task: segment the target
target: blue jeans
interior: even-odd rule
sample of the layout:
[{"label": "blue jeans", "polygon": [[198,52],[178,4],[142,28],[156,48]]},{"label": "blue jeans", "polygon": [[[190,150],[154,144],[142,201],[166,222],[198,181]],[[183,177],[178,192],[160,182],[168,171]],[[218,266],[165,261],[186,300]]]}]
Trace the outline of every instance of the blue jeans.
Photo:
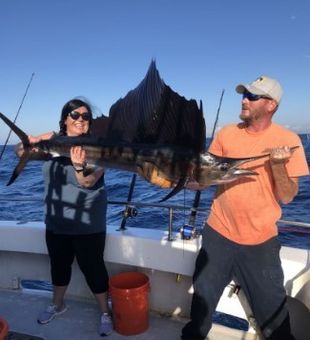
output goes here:
[{"label": "blue jeans", "polygon": [[191,308],[191,321],[182,329],[182,340],[204,340],[212,325],[212,316],[225,287],[229,284],[231,280],[235,279],[244,291],[258,325],[266,338],[275,339],[272,335],[278,333],[280,328],[285,328],[284,333],[280,332],[279,339],[293,339],[290,335],[289,319],[286,307],[286,293],[283,285],[284,277],[279,254],[281,245],[276,237],[258,245],[240,245],[225,238],[213,230],[210,226],[206,225],[202,236],[202,246],[196,260],[195,271],[193,277],[194,291]]}]

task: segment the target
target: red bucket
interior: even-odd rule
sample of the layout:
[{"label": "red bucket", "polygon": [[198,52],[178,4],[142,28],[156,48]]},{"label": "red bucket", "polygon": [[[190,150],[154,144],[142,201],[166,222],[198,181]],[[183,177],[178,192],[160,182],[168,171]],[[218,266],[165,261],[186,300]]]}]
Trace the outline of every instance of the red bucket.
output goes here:
[{"label": "red bucket", "polygon": [[0,318],[0,340],[5,340],[6,335],[7,336],[9,328],[9,326],[6,320]]},{"label": "red bucket", "polygon": [[145,274],[137,272],[126,272],[115,275],[109,279],[109,291],[111,296],[114,327],[117,332],[123,335],[135,335],[143,332],[147,330],[149,326],[149,304],[148,300],[149,284],[149,279]]}]

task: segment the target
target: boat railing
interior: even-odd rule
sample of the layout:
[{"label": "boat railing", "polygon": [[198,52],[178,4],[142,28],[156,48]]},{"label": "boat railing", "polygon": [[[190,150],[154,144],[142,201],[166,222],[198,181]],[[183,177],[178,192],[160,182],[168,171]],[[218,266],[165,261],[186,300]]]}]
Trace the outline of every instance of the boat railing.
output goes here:
[{"label": "boat railing", "polygon": [[[173,222],[174,212],[180,210],[178,211],[201,212],[209,212],[210,209],[206,207],[194,207],[187,205],[182,205],[166,203],[150,202],[121,201],[108,200],[108,205],[115,205],[127,207],[145,207],[166,209],[168,214],[169,221],[168,228],[168,235],[167,239],[170,241],[174,241],[173,234]],[[16,201],[17,202],[21,201],[38,202],[42,202],[43,201],[42,197],[38,196],[19,196],[9,197],[0,195],[0,202]],[[280,219],[278,221],[278,225],[286,225],[300,227],[310,228],[310,223],[306,222],[302,222],[290,220]],[[121,228],[116,229],[121,231],[127,228]]]},{"label": "boat railing", "polygon": [[[194,207],[183,205],[175,205],[166,203],[148,202],[150,203],[145,202],[123,201],[108,201],[108,204],[115,205],[122,205],[132,207],[149,207],[156,208],[167,209],[169,218],[168,231],[168,238],[167,236],[168,241],[172,241],[174,240],[173,235],[173,223],[174,211],[176,210],[185,211],[189,211],[195,213],[199,211],[202,212],[208,212],[210,208],[202,207]],[[120,228],[117,230],[121,230],[124,228]]]},{"label": "boat railing", "polygon": [[[166,203],[148,202],[120,201],[116,201],[108,200],[108,205],[115,205],[127,207],[143,207],[167,209],[169,221],[168,228],[168,234],[167,238],[169,242],[174,240],[173,235],[173,224],[174,212],[177,210],[182,211],[199,212],[197,211],[204,212],[208,212],[210,208],[202,207],[193,207],[185,205],[179,205]],[[0,195],[0,202],[6,202],[10,201],[15,202],[43,202],[42,197],[38,196],[25,196],[27,195],[19,196],[13,196],[9,197]],[[116,230],[122,231],[127,228],[121,227]],[[123,213],[123,218],[126,218]]]}]

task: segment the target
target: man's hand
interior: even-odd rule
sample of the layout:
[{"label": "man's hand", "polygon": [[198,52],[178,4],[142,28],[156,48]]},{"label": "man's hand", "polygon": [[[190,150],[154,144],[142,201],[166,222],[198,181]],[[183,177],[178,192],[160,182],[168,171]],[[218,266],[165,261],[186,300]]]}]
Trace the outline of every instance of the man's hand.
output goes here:
[{"label": "man's hand", "polygon": [[288,159],[292,156],[293,151],[292,150],[289,146],[284,146],[282,147],[278,147],[271,149],[270,156],[270,160],[272,164],[282,163],[286,163]]},{"label": "man's hand", "polygon": [[293,149],[287,146],[273,148],[270,153],[270,158],[271,168],[274,180],[275,186],[275,190],[278,200],[285,204],[291,202],[298,192],[298,178],[291,178],[288,176],[285,164],[289,159],[292,155]]}]

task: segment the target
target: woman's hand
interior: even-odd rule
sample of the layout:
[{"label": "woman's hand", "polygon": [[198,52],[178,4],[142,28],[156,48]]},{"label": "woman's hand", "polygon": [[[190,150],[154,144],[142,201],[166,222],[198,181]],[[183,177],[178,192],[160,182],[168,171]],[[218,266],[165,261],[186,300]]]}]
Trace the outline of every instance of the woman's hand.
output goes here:
[{"label": "woman's hand", "polygon": [[[53,132],[49,132],[36,136],[29,135],[28,138],[29,144],[35,144],[43,140],[47,140],[53,137],[56,134]],[[34,147],[32,148],[31,149],[31,159],[35,160],[36,159],[40,160],[43,156],[43,160],[44,158],[47,153],[35,147]],[[18,157],[21,157],[24,153],[24,147],[22,143],[18,143],[15,147],[15,152]]]},{"label": "woman's hand", "polygon": [[49,132],[36,136],[29,135],[28,138],[30,144],[34,144],[39,142],[43,140],[48,140],[54,136],[56,134],[53,131],[51,132]]},{"label": "woman's hand", "polygon": [[83,170],[84,165],[85,167],[86,157],[86,153],[81,146],[75,146],[70,148],[70,155],[73,166],[76,169],[81,169]]},{"label": "woman's hand", "polygon": [[29,135],[28,138],[30,144],[34,144],[40,142],[42,140],[41,136],[35,136]]},{"label": "woman's hand", "polygon": [[93,186],[102,176],[104,172],[104,168],[99,168],[92,172],[88,175],[85,175],[84,172],[86,165],[86,151],[80,146],[75,146],[70,148],[70,155],[73,166],[75,170],[76,177],[80,185],[87,188]]}]

